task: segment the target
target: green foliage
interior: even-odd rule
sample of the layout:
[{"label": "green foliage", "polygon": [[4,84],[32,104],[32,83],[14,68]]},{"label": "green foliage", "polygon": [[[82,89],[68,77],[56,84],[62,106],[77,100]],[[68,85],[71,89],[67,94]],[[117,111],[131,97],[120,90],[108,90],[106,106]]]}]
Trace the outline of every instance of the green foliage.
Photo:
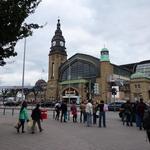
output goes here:
[{"label": "green foliage", "polygon": [[25,23],[25,19],[31,14],[35,12],[35,10],[41,1],[42,0],[0,0],[0,66],[2,66],[6,64],[5,59],[10,57],[13,56],[13,57],[17,55],[17,54],[14,49],[17,42],[19,40],[29,36],[32,35],[32,29],[37,29],[41,27],[37,24],[32,23],[30,24]]}]

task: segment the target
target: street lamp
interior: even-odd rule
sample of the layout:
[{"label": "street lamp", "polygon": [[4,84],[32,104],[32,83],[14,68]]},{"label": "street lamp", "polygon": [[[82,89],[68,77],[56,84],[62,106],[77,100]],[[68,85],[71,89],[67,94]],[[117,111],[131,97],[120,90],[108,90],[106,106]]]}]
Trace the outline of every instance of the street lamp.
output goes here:
[{"label": "street lamp", "polygon": [[26,47],[26,37],[24,40],[24,48],[23,61],[23,66],[22,79],[22,100],[23,102],[24,89],[24,82],[25,68],[25,61]]},{"label": "street lamp", "polygon": [[70,67],[70,61],[69,64],[69,105],[70,103],[70,84],[71,74],[70,70],[71,72]]}]

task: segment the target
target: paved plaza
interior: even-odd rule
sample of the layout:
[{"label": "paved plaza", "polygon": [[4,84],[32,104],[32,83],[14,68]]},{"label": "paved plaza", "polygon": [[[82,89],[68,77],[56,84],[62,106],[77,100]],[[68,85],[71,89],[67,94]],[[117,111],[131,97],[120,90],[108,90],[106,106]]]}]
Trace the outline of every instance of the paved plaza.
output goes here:
[{"label": "paved plaza", "polygon": [[66,123],[61,123],[52,119],[52,114],[49,114],[49,119],[43,121],[42,125],[45,130],[41,133],[38,132],[34,134],[31,134],[27,132],[23,134],[18,134],[15,129],[14,126],[16,122],[18,114],[16,112],[13,117],[10,112],[6,113],[4,116],[1,110],[0,115],[0,150],[150,150],[150,144],[146,140],[146,136],[145,131],[140,131],[135,127],[129,127],[123,126],[118,116],[118,112],[107,112],[107,128],[99,128],[96,126],[91,127],[87,127],[81,123],[72,123],[72,119]]}]

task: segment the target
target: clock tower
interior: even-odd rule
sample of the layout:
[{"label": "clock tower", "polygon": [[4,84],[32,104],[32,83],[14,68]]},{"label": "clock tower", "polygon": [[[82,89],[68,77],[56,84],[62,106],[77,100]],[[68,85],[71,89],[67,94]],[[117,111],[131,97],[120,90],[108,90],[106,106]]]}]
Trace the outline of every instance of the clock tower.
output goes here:
[{"label": "clock tower", "polygon": [[51,100],[55,100],[59,98],[59,94],[58,96],[59,90],[58,92],[59,88],[58,82],[59,80],[59,68],[63,62],[64,63],[67,59],[67,55],[65,45],[65,40],[62,34],[60,21],[58,18],[57,28],[53,37],[51,41],[51,45],[50,50],[51,48],[49,55],[49,61],[48,76],[47,93],[47,98]]}]

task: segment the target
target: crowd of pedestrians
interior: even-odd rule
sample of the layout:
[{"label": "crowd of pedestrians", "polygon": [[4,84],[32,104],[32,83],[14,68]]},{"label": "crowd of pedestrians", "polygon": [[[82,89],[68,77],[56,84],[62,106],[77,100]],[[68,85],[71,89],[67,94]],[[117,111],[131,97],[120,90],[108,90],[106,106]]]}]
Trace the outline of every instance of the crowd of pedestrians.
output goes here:
[{"label": "crowd of pedestrians", "polygon": [[140,129],[138,130],[144,130],[142,129],[146,130],[149,141],[150,141],[150,106],[149,106],[144,103],[142,98],[138,101],[134,102],[130,102],[129,100],[125,103],[123,104],[121,109],[122,115],[121,114],[123,125],[130,126],[128,127],[133,126],[134,121],[136,126],[136,127]]},{"label": "crowd of pedestrians", "polygon": [[143,127],[143,123],[144,113],[146,111],[147,107],[145,103],[144,104],[143,99],[140,99],[140,101],[136,101],[135,103],[130,102],[129,100],[125,103],[122,105],[122,117],[123,125],[126,124],[128,126],[133,126],[133,122],[135,121],[137,127],[138,127],[141,131]]},{"label": "crowd of pedestrians", "polygon": [[[56,120],[60,120],[62,123],[62,117],[64,117],[64,122],[68,122],[66,121],[69,120],[70,113],[72,116],[72,122],[76,123],[77,122],[83,123],[88,127],[93,126],[91,125],[96,125],[101,128],[102,127],[106,128],[106,112],[108,109],[107,103],[106,105],[102,99],[100,102],[101,103],[94,102],[90,100],[84,100],[86,101],[82,101],[78,109],[75,101],[73,101],[70,107],[70,110],[67,106],[67,102],[65,101],[64,101],[61,103],[56,103],[55,108],[56,112],[56,116],[55,118]],[[149,141],[150,139],[150,108],[149,109],[145,103],[144,103],[142,98],[141,97],[140,101],[136,101],[136,103],[130,102],[129,100],[125,103],[122,106],[122,119],[123,125],[129,126],[127,127],[133,126],[134,121],[135,123],[137,128],[138,126],[139,130],[145,129],[147,134]],[[145,117],[146,115],[144,114],[148,114],[149,114],[149,116],[147,115],[147,118]],[[79,115],[78,117],[78,113],[79,111]],[[61,113],[61,117],[60,115]],[[79,116],[79,120],[78,118]]]},{"label": "crowd of pedestrians", "polygon": [[[88,127],[92,126],[97,124],[97,119],[98,121],[98,127],[102,127],[100,126],[106,127],[106,115],[105,111],[109,110],[108,109],[106,104],[104,104],[104,100],[100,101],[100,103],[94,102],[93,102],[90,100],[86,100],[82,101],[78,108],[75,101],[73,101],[70,107],[70,110],[67,106],[67,102],[66,101],[58,102],[55,105],[55,110],[56,114],[55,116],[55,120],[60,120],[60,122],[67,122],[67,119],[68,121],[70,115],[72,115],[72,122],[76,123],[77,122],[83,123]],[[80,113],[78,113],[79,111]],[[79,116],[77,115],[79,114]]]},{"label": "crowd of pedestrians", "polygon": [[[55,120],[62,122],[66,122],[70,119],[70,115],[72,115],[72,120],[73,124],[78,122],[83,123],[88,127],[93,126],[91,125],[96,125],[101,128],[102,127],[106,128],[106,112],[108,109],[107,103],[106,105],[102,99],[100,103],[94,102],[96,101],[86,100],[82,101],[78,108],[75,101],[72,101],[72,103],[69,108],[66,101],[65,100],[61,102],[57,102],[55,105],[55,110],[56,114],[55,116]],[[140,101],[136,101],[136,103],[130,102],[129,100],[125,103],[123,104],[121,109],[122,115],[121,114],[123,125],[129,126],[127,127],[133,126],[134,121],[137,128],[138,126],[139,130],[143,130],[142,129],[146,130],[147,136],[150,141],[150,105],[149,107],[144,103],[142,98],[141,97]],[[22,104],[19,114],[18,124],[14,127],[16,128],[18,133],[20,133],[20,127],[23,134],[25,132],[24,128],[25,122],[29,122],[30,120],[29,121],[30,116],[32,120],[31,133],[35,133],[35,128],[36,124],[37,124],[39,131],[42,132],[43,130],[41,126],[41,122],[43,119],[41,113],[40,106],[38,103],[36,106],[32,111],[31,115],[28,114],[27,105],[26,101],[25,100]]]}]

